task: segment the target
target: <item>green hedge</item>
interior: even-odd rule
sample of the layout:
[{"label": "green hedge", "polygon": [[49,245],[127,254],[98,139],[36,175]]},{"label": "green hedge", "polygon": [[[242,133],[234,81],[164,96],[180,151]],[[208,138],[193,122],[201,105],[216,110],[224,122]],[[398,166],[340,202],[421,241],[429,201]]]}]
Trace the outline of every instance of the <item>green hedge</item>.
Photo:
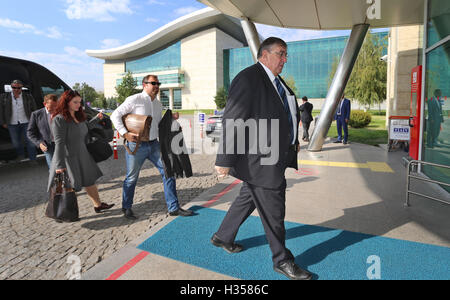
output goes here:
[{"label": "green hedge", "polygon": [[363,128],[369,125],[371,121],[372,118],[370,113],[359,110],[352,110],[350,116],[349,125],[354,128]]}]

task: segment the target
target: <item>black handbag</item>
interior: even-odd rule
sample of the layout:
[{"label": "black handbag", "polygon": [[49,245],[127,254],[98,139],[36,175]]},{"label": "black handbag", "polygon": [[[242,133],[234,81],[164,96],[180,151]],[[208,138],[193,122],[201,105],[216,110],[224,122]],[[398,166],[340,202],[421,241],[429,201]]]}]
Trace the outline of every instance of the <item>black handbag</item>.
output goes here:
[{"label": "black handbag", "polygon": [[89,129],[87,138],[86,142],[86,146],[88,151],[91,155],[96,163],[103,161],[107,159],[113,155],[113,151],[111,147],[107,141],[98,133],[96,129]]},{"label": "black handbag", "polygon": [[50,191],[50,196],[45,215],[58,221],[70,222],[74,222],[79,220],[79,210],[78,206],[77,199],[74,189],[68,186],[69,179],[66,172],[60,174],[56,174],[53,184]]}]

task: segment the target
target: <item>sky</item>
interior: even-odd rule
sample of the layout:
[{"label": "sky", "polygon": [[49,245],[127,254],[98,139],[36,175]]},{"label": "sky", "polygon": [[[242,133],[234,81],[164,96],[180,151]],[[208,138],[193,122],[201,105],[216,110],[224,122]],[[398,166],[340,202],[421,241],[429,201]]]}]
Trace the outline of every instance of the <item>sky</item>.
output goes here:
[{"label": "sky", "polygon": [[[133,42],[151,33],[162,26],[182,16],[207,7],[196,0],[43,0],[39,1],[31,0],[14,1],[10,0],[0,0],[0,55],[25,59],[38,63],[49,69],[69,85],[85,82],[99,91],[103,91],[103,60],[89,57],[84,50],[96,50],[113,48]],[[350,31],[322,31],[287,29],[256,24],[259,33],[264,37],[277,36],[287,41],[306,40],[334,36],[348,35]]]}]

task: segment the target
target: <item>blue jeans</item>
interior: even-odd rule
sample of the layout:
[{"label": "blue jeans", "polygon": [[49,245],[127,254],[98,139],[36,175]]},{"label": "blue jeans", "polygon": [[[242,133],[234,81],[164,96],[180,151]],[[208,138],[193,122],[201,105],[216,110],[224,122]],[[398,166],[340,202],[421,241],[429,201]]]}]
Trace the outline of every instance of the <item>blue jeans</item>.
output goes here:
[{"label": "blue jeans", "polygon": [[338,118],[336,119],[337,125],[338,140],[341,141],[342,141],[342,128],[344,132],[344,136],[343,141],[347,142],[348,140],[348,125],[345,121],[345,119]]},{"label": "blue jeans", "polygon": [[[155,166],[161,174],[163,181],[165,199],[169,212],[176,211],[179,207],[179,205],[176,190],[176,182],[175,177],[167,178],[166,179],[163,165],[160,154],[160,145],[158,141],[151,142],[141,142],[140,146],[135,155],[131,155],[127,152],[125,153],[126,157],[127,174],[123,184],[123,193],[122,206],[124,209],[128,209],[132,206],[134,197],[135,189],[141,168],[146,159],[149,159]],[[136,143],[128,142],[128,146],[132,152],[135,150]]]},{"label": "blue jeans", "polygon": [[8,125],[8,129],[11,139],[13,145],[16,150],[17,155],[24,157],[24,146],[21,141],[24,140],[27,148],[28,156],[30,160],[36,160],[36,150],[35,146],[28,138],[26,133],[28,125],[28,123],[21,123],[23,124],[12,125]]},{"label": "blue jeans", "polygon": [[52,144],[47,147],[47,152],[44,152],[47,164],[49,169],[50,169],[52,160],[54,154],[55,146],[53,142]]}]

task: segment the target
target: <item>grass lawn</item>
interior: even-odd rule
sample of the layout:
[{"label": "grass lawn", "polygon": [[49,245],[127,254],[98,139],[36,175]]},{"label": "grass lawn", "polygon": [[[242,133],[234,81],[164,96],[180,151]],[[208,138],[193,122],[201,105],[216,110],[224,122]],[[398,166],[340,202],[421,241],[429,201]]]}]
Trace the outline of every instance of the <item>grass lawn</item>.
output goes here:
[{"label": "grass lawn", "polygon": [[[376,116],[372,115],[372,121],[367,127],[363,128],[353,128],[349,126],[349,142],[353,142],[371,145],[386,144],[388,139],[388,133],[385,124],[386,116]],[[332,138],[337,138],[337,129],[335,120],[333,122],[327,135]]]}]

